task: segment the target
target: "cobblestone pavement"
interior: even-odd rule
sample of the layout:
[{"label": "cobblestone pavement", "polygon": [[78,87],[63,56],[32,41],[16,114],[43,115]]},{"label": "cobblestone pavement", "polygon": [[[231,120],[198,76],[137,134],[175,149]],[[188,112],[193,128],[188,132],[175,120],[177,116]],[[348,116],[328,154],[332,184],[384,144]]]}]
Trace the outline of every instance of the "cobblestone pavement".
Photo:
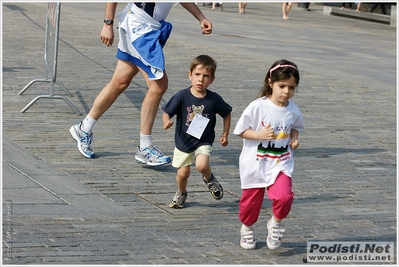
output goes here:
[{"label": "cobblestone pavement", "polygon": [[[46,3],[2,2],[2,65],[3,229],[3,264],[97,264],[158,265],[181,264],[201,265],[270,264],[304,264],[307,241],[394,242],[396,250],[397,222],[396,141],[397,113],[396,106],[397,40],[396,29],[388,25],[323,15],[322,5],[311,5],[311,11],[303,11],[294,7],[290,14],[291,20],[282,20],[281,3],[249,2],[244,15],[239,15],[237,3],[224,3],[224,12],[211,11],[210,6],[199,5],[215,27],[212,35],[202,36],[197,22],[179,4],[173,8],[168,19],[175,27],[164,50],[170,85],[163,98],[163,103],[179,90],[189,85],[187,74],[190,60],[200,54],[209,54],[218,61],[216,79],[211,88],[221,94],[233,107],[231,133],[244,108],[255,98],[262,85],[265,73],[272,63],[281,58],[292,60],[299,66],[301,78],[298,94],[292,99],[302,109],[306,131],[300,135],[300,147],[296,153],[296,167],[293,179],[295,199],[291,213],[282,223],[286,231],[281,249],[270,251],[266,244],[266,222],[271,215],[270,204],[266,197],[255,231],[258,242],[257,249],[248,251],[241,248],[239,242],[238,202],[240,195],[238,160],[243,140],[231,134],[227,148],[215,143],[211,162],[213,171],[225,190],[225,197],[219,201],[212,199],[194,168],[189,182],[187,206],[179,211],[167,207],[175,191],[175,170],[171,165],[151,168],[134,163],[134,152],[138,143],[140,106],[146,92],[145,81],[139,75],[96,124],[94,150],[99,157],[85,160],[79,153],[68,131],[69,127],[84,118],[101,88],[110,80],[115,66],[116,45],[107,49],[99,39],[105,3],[62,3],[61,10],[57,79],[73,96],[55,86],[55,94],[65,96],[85,115],[78,115],[65,101],[58,99],[40,99],[25,112],[20,112],[35,96],[49,93],[49,84],[35,83],[21,95],[17,93],[33,79],[44,78],[44,54],[46,18]],[[174,130],[163,131],[160,111],[154,124],[153,138],[166,154],[172,155]],[[222,125],[219,119],[216,133],[221,133]]]}]

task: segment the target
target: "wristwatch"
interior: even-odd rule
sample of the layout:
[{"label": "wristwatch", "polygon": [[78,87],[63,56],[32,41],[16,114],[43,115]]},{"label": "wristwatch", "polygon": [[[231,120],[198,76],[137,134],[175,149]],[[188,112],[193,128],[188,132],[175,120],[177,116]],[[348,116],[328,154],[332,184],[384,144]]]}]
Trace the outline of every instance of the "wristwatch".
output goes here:
[{"label": "wristwatch", "polygon": [[109,19],[104,19],[104,23],[108,25],[109,25],[113,24],[113,20]]}]

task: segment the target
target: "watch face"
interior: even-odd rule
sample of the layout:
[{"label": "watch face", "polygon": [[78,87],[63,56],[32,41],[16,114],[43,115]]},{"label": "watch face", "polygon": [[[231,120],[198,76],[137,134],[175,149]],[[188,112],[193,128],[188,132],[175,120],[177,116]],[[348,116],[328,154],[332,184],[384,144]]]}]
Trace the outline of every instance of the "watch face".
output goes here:
[{"label": "watch face", "polygon": [[105,22],[104,23],[108,24],[106,25],[111,25],[113,22],[113,20],[107,19],[103,21]]}]

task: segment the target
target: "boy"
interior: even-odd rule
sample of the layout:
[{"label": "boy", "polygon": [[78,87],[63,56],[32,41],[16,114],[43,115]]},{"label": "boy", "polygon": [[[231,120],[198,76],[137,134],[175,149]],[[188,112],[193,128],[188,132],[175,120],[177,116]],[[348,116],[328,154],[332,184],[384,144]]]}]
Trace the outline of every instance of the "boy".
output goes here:
[{"label": "boy", "polygon": [[196,169],[202,174],[202,178],[213,198],[220,200],[223,196],[223,189],[212,173],[210,168],[209,161],[215,136],[216,114],[219,114],[223,119],[223,133],[219,140],[223,147],[228,145],[228,136],[230,128],[232,107],[223,100],[221,96],[214,92],[208,90],[208,86],[214,82],[217,64],[209,55],[200,55],[192,60],[188,74],[191,81],[191,86],[176,93],[162,108],[164,112],[162,118],[165,131],[173,125],[171,118],[176,114],[175,147],[172,166],[178,169],[176,179],[178,189],[169,206],[171,208],[183,208],[187,195],[186,189],[190,172],[190,165],[194,162],[193,158],[194,156]]}]

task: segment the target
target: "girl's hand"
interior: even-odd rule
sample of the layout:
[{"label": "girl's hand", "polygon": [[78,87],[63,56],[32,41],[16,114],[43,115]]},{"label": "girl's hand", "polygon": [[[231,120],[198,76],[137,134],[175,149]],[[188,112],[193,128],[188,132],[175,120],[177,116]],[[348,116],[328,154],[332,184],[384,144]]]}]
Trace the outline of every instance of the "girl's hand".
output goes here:
[{"label": "girl's hand", "polygon": [[274,131],[271,127],[269,122],[263,129],[258,132],[259,138],[261,140],[272,140],[274,137]]},{"label": "girl's hand", "polygon": [[294,150],[298,148],[299,146],[299,141],[296,139],[292,140],[291,140],[289,144],[292,149]]}]

